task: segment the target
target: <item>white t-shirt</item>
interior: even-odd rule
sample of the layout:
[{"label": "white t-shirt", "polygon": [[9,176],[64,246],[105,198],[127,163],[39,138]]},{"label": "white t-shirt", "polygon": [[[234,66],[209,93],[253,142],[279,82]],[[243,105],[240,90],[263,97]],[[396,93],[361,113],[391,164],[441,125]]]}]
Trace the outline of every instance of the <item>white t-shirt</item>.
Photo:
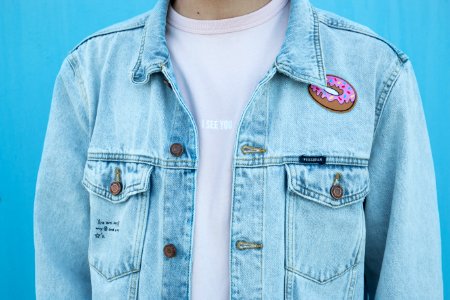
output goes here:
[{"label": "white t-shirt", "polygon": [[288,0],[273,0],[266,5],[251,13],[232,18],[213,20],[201,20],[188,18],[179,14],[170,4],[168,9],[166,38],[177,83],[184,101],[196,120],[199,133],[199,164],[195,206],[192,281],[192,300],[229,299],[229,259],[230,239],[230,223],[232,180],[232,165],[235,143],[236,130],[243,111],[258,83],[269,70],[281,48],[287,26],[290,4]]}]

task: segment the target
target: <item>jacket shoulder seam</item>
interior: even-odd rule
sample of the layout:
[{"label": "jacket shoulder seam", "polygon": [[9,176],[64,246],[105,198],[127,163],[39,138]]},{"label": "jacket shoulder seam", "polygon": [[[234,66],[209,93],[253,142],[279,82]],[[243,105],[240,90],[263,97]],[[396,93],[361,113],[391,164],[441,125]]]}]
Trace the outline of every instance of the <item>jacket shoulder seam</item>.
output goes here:
[{"label": "jacket shoulder seam", "polygon": [[129,31],[141,28],[145,26],[145,22],[147,18],[147,13],[140,15],[141,18],[138,16],[134,18],[140,18],[135,22],[129,23],[126,21],[115,24],[99,30],[91,34],[84,38],[72,48],[68,53],[71,54],[88,41],[95,38],[116,33],[120,32]]},{"label": "jacket shoulder seam", "polygon": [[402,63],[404,63],[410,59],[403,51],[398,48],[392,43],[375,32],[365,26],[346,19],[344,17],[334,18],[326,15],[328,12],[315,8],[317,12],[319,22],[331,28],[339,30],[343,30],[355,33],[364,35],[370,38],[378,40],[382,42],[391,48],[395,53]]},{"label": "jacket shoulder seam", "polygon": [[[84,81],[80,73],[78,61],[76,58],[74,53],[69,53],[66,58],[67,61],[70,67],[79,89],[87,110],[88,112],[88,117],[89,115],[90,109],[90,105],[88,100],[86,88]],[[91,122],[90,118],[88,118],[88,131],[89,141],[90,143],[91,133],[92,133]]]},{"label": "jacket shoulder seam", "polygon": [[401,74],[404,67],[407,62],[399,61],[401,60],[396,60],[391,68],[390,74],[384,82],[383,88],[378,99],[379,99],[376,104],[375,113],[375,119],[373,135],[375,136],[380,121],[379,121],[385,108],[391,94],[392,90]]}]

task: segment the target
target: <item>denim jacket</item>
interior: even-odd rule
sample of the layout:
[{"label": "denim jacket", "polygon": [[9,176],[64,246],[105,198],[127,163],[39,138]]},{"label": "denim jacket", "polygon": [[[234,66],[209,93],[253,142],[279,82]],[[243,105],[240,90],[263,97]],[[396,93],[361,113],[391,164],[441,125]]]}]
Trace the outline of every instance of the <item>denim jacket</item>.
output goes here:
[{"label": "denim jacket", "polygon": [[[230,299],[442,299],[441,243],[433,161],[420,93],[411,62],[403,52],[368,28],[329,12],[314,7],[306,0],[291,0],[290,15],[284,42],[271,67],[257,85],[242,114],[237,129],[233,157],[232,207],[230,225]],[[75,46],[63,61],[56,79],[36,186],[34,215],[36,262],[36,290],[38,299],[190,299],[196,180],[199,155],[197,126],[180,93],[165,39],[165,21],[169,0],[160,0],[148,12],[94,33]]]}]

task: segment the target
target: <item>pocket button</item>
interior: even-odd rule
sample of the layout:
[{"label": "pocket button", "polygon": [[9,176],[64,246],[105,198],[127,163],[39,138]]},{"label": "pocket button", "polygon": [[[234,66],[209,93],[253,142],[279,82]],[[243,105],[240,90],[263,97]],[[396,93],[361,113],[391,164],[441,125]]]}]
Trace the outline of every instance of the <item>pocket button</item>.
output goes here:
[{"label": "pocket button", "polygon": [[115,181],[110,184],[110,191],[113,195],[117,195],[121,193],[122,189],[122,185],[121,182]]},{"label": "pocket button", "polygon": [[342,198],[343,194],[343,190],[342,186],[338,183],[341,178],[342,174],[339,172],[337,172],[334,176],[334,180],[332,185],[330,189],[330,193],[332,197],[336,200]]},{"label": "pocket button", "polygon": [[163,251],[165,256],[169,258],[171,258],[175,256],[176,254],[176,247],[172,244],[167,244],[166,246],[165,244]]},{"label": "pocket button", "polygon": [[330,192],[331,196],[335,199],[339,199],[342,198],[343,194],[343,190],[342,186],[338,184],[333,184],[330,190]]},{"label": "pocket button", "polygon": [[116,167],[115,170],[115,175],[114,180],[110,185],[110,192],[114,195],[118,195],[122,191],[121,172],[120,168]]}]

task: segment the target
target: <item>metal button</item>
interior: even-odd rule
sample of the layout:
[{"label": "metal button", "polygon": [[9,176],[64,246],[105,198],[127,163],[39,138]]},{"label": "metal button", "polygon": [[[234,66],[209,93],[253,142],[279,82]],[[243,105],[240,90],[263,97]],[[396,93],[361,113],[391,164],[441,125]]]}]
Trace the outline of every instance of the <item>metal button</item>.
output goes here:
[{"label": "metal button", "polygon": [[117,195],[121,193],[122,189],[122,185],[121,182],[115,181],[110,184],[110,191],[113,195]]},{"label": "metal button", "polygon": [[166,246],[165,244],[163,251],[165,256],[169,258],[171,258],[175,256],[176,254],[176,247],[172,244],[167,244]]},{"label": "metal button", "polygon": [[338,184],[333,184],[330,190],[330,192],[331,196],[335,199],[339,199],[342,198],[343,194],[343,190],[342,186]]},{"label": "metal button", "polygon": [[116,167],[115,170],[115,175],[114,180],[110,185],[110,191],[113,195],[117,195],[121,193],[122,189],[121,175],[121,171],[119,167]]},{"label": "metal button", "polygon": [[330,193],[333,198],[337,200],[338,199],[342,198],[344,192],[342,186],[338,183],[342,176],[343,175],[339,172],[336,172],[334,178],[333,184],[330,190]]},{"label": "metal button", "polygon": [[183,146],[179,143],[175,143],[170,146],[170,150],[171,154],[177,157],[181,156],[183,152]]}]

